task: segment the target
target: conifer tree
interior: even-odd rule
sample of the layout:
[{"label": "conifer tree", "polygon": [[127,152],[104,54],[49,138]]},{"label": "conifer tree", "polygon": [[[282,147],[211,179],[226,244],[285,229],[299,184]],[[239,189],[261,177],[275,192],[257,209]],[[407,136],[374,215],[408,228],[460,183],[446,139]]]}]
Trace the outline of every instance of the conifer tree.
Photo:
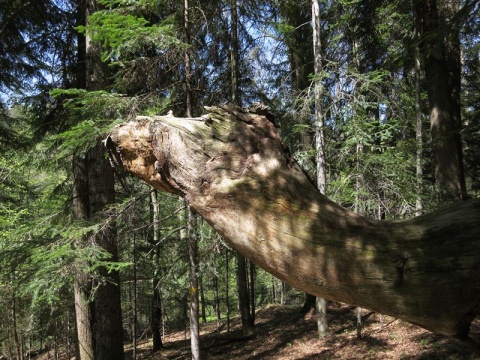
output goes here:
[{"label": "conifer tree", "polygon": [[[123,331],[120,295],[120,281],[118,271],[109,271],[101,266],[96,274],[87,272],[83,269],[79,268],[75,284],[75,298],[78,344],[78,356],[80,360],[91,359],[123,359]],[[101,139],[93,139],[96,144],[83,155],[75,155],[73,165],[74,177],[73,204],[74,218],[79,221],[92,221],[102,223],[98,231],[87,235],[78,241],[77,246],[100,246],[108,255],[108,261],[118,261],[118,255],[115,224],[109,218],[107,206],[115,202],[114,176],[112,168],[102,149]],[[83,44],[86,48],[79,48],[80,59],[85,59],[85,73],[80,75],[79,84],[84,84],[86,90],[92,91],[105,89],[108,84],[108,72],[107,65],[101,62],[101,47],[93,42],[91,38],[87,35]],[[95,12],[99,10],[99,3],[95,0],[87,0],[79,5],[79,11],[83,12],[86,20]]]},{"label": "conifer tree", "polygon": [[460,95],[461,87],[461,60],[460,27],[462,23],[462,13],[473,5],[467,2],[461,12],[459,2],[425,1],[420,1],[417,5],[416,15],[421,23],[421,51],[424,59],[430,114],[430,126],[433,155],[435,162],[435,180],[443,199],[465,200],[467,196],[463,163],[463,153],[461,135],[462,128]]}]

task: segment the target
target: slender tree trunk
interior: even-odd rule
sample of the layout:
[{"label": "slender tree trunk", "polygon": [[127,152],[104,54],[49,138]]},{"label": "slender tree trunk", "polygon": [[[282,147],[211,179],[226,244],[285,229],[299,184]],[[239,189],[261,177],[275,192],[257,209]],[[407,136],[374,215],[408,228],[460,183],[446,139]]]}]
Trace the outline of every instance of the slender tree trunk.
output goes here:
[{"label": "slender tree trunk", "polygon": [[67,359],[69,359],[71,358],[70,354],[71,348],[70,350],[71,344],[71,329],[70,316],[70,312],[67,308],[66,318],[67,322],[66,341],[66,351]]},{"label": "slender tree trunk", "polygon": [[[323,128],[324,124],[323,115],[323,86],[320,79],[315,82],[315,132],[316,154],[317,182],[317,188],[322,194],[326,194],[326,171],[324,145],[324,135]],[[313,40],[314,54],[314,70],[316,75],[319,76],[323,69],[322,61],[321,30],[320,7],[318,0],[312,0],[312,7]],[[319,338],[322,339],[328,335],[328,327],[326,313],[327,304],[325,299],[317,298],[316,303],[316,307],[318,331]]]},{"label": "slender tree trunk", "polygon": [[[73,328],[74,334],[73,339],[75,339],[74,342],[75,359],[82,359],[81,357],[80,344],[78,332],[77,328],[76,309],[76,305],[74,302],[74,310],[73,314],[74,318],[74,324]],[[77,291],[75,288],[76,284],[76,281],[74,281],[74,294],[76,297]]]},{"label": "slender tree trunk", "polygon": [[132,291],[133,295],[132,304],[132,318],[133,316],[132,325],[132,351],[133,359],[136,359],[137,353],[137,332],[138,334],[137,327],[137,243],[136,234],[133,234],[133,280],[132,287],[133,287]]},{"label": "slender tree trunk", "polygon": [[230,65],[231,75],[231,100],[232,104],[239,106],[241,105],[240,93],[239,88],[239,71],[238,60],[239,56],[238,41],[238,35],[237,26],[238,22],[237,9],[237,0],[230,0],[231,8],[231,29],[230,33],[231,39]]},{"label": "slender tree trunk", "polygon": [[[187,117],[192,117],[192,100],[191,77],[191,67],[190,56],[188,50],[184,51],[185,73],[186,97],[186,104]],[[185,43],[190,45],[190,35],[189,12],[189,0],[184,0],[184,25]]]},{"label": "slender tree trunk", "polygon": [[[92,304],[88,301],[91,288],[91,283],[89,278],[82,270],[78,269],[74,282],[75,320],[75,332],[77,341],[75,343],[76,359],[81,360],[85,360],[94,359],[94,339],[92,326],[93,322]],[[79,221],[85,221],[89,218],[88,179],[85,157],[77,155],[74,155],[72,163],[73,179],[73,192],[72,196],[73,200],[72,208],[73,212],[73,219]],[[78,34],[77,68],[77,87],[85,89],[87,76],[86,65],[86,37],[82,34]],[[77,0],[77,25],[86,25],[86,17],[87,13],[86,0]],[[87,239],[77,240],[77,246],[81,246],[82,241]]]},{"label": "slender tree trunk", "polygon": [[14,340],[16,352],[16,358],[20,360],[23,360],[23,354],[21,350],[21,346],[18,333],[17,318],[16,294],[16,293],[17,292],[13,291],[11,302],[11,308],[12,324]]},{"label": "slender tree trunk", "polygon": [[162,308],[160,292],[158,288],[159,284],[159,281],[157,277],[152,278],[152,293],[153,291],[151,302],[152,313],[151,316],[152,340],[152,351],[159,351],[163,346],[161,335]]},{"label": "slender tree trunk", "polygon": [[[414,57],[415,65],[414,69],[415,77],[415,101],[416,127],[416,187],[417,192],[415,210],[415,215],[418,216],[422,215],[423,211],[423,202],[422,198],[423,192],[423,116],[421,108],[421,61],[419,45],[415,45],[415,59]],[[415,39],[419,42],[420,34],[419,23],[417,14],[417,17],[415,29]]]},{"label": "slender tree trunk", "polygon": [[198,266],[198,249],[196,231],[196,216],[195,211],[191,208],[189,208],[188,221],[188,237],[189,253],[190,275],[190,320],[191,342],[192,359],[196,360],[200,360],[200,346],[199,331],[200,327],[199,322],[199,295]]},{"label": "slender tree trunk", "polygon": [[281,305],[285,305],[286,300],[286,286],[285,282],[280,280],[280,303]]},{"label": "slender tree trunk", "polygon": [[[55,319],[54,324],[54,334],[53,338],[54,344],[54,359],[57,360],[58,360],[59,356],[58,347],[58,336],[57,331],[58,321],[59,320]],[[23,351],[22,352],[23,354]],[[23,357],[22,358],[23,360]]]},{"label": "slender tree trunk", "polygon": [[220,305],[219,292],[218,283],[218,279],[216,275],[214,275],[213,280],[214,296],[215,310],[217,326],[217,333],[220,329],[221,312]]},{"label": "slender tree trunk", "polygon": [[271,279],[271,291],[272,303],[276,304],[277,303],[276,294],[275,283],[276,279],[272,274]]},{"label": "slender tree trunk", "polygon": [[[7,346],[7,350],[9,355],[9,359],[13,359],[15,355],[14,354],[12,349],[12,345],[11,330],[10,324],[8,324],[7,329],[7,339],[8,337]],[[42,348],[42,346],[39,347]]]},{"label": "slender tree trunk", "polygon": [[228,254],[229,250],[225,246],[225,277],[226,281],[225,285],[226,303],[226,307],[227,327],[227,331],[229,334],[230,330],[230,311],[229,290],[229,258]]},{"label": "slender tree trunk", "polygon": [[254,330],[250,310],[250,305],[248,295],[247,276],[246,265],[246,261],[245,257],[237,252],[237,269],[236,274],[238,291],[239,307],[241,317],[243,336],[251,336],[254,332]]},{"label": "slender tree trunk", "polygon": [[93,314],[93,303],[90,302],[89,295],[91,291],[91,286],[89,283],[90,279],[88,277],[77,274],[74,285],[75,300],[76,308],[76,326],[77,328],[78,354],[79,359],[83,360],[88,359],[95,359],[95,346],[92,325],[94,323]]},{"label": "slender tree trunk", "polygon": [[357,307],[357,326],[356,324],[357,330],[357,338],[359,338],[359,340],[362,336],[362,326],[363,328],[362,319],[362,309],[361,307]]},{"label": "slender tree trunk", "polygon": [[251,261],[249,261],[249,265],[250,283],[250,300],[251,318],[252,326],[255,322],[255,313],[256,309],[255,292],[255,264]]},{"label": "slender tree trunk", "polygon": [[[82,360],[95,359],[95,347],[93,329],[94,319],[93,304],[90,300],[90,295],[92,288],[92,281],[83,269],[78,269],[74,283],[75,311],[77,342],[77,359]],[[85,159],[75,156],[73,160],[73,219],[81,221],[85,221],[89,218],[88,179],[87,168]],[[77,246],[81,246],[79,239]]]},{"label": "slender tree trunk", "polygon": [[199,288],[200,294],[199,292],[200,298],[200,311],[203,325],[207,323],[206,314],[206,307],[205,294],[203,282],[203,278],[200,274],[199,276]]},{"label": "slender tree trunk", "polygon": [[159,247],[160,233],[160,207],[158,199],[158,191],[152,188],[150,191],[150,196],[152,207],[153,238],[153,262],[155,267],[154,274],[152,281],[151,315],[152,343],[152,351],[159,351],[163,346],[161,336],[161,329],[162,309],[161,298],[159,289],[160,283],[159,275],[160,267],[159,261],[160,253]]},{"label": "slender tree trunk", "polygon": [[[246,259],[242,254],[238,253],[236,254],[237,262],[237,271],[236,275],[237,281],[237,287],[239,303],[239,308],[242,321],[242,327],[244,336],[251,336],[254,332],[254,324],[251,317],[247,281]],[[231,70],[231,88],[232,86],[231,100],[233,104],[240,106],[241,102],[239,83],[239,69],[238,60],[239,56],[238,39],[237,26],[238,22],[237,7],[237,0],[231,0],[231,29],[230,33],[231,37],[231,60],[230,64]]]},{"label": "slender tree trunk", "polygon": [[[362,200],[360,195],[364,185],[364,179],[362,165],[362,161],[364,149],[363,143],[357,138],[356,150],[355,177],[355,191],[354,208],[354,212],[358,214],[363,216],[365,212],[361,204]],[[357,334],[357,338],[362,338],[362,308],[357,306],[357,320],[356,324]]]},{"label": "slender tree trunk", "polygon": [[239,308],[242,322],[242,330],[244,336],[251,336],[254,332],[254,326],[250,311],[250,304],[248,287],[247,282],[248,282],[247,278],[246,259],[244,256],[237,252],[236,253],[237,265],[236,274],[237,288],[239,304]]},{"label": "slender tree trunk", "polygon": [[[197,222],[195,210],[189,207],[188,210],[188,247],[189,251],[190,279],[190,321],[191,343],[191,349],[192,359],[196,360],[200,360],[200,344],[199,333],[200,329],[199,320],[199,284],[198,273],[199,269],[198,258],[198,241],[196,232]],[[185,60],[186,78],[185,80],[187,93],[186,104],[187,116],[192,118],[192,102],[191,79],[191,67],[189,53],[185,50]],[[185,40],[187,44],[190,44],[189,0],[184,0],[184,22]]]}]

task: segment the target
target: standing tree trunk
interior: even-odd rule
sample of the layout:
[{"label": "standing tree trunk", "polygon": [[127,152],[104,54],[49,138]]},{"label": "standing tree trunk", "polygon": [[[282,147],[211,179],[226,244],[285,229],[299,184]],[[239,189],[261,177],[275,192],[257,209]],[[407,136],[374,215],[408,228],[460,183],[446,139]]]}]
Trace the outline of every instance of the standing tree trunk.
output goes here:
[{"label": "standing tree trunk", "polygon": [[219,332],[220,328],[221,312],[220,305],[219,292],[218,283],[218,279],[216,275],[214,274],[213,280],[214,296],[214,301],[216,318],[217,328],[217,332]]},{"label": "standing tree trunk", "polygon": [[435,166],[435,180],[443,200],[463,200],[467,198],[463,166],[462,144],[460,131],[462,126],[461,119],[460,89],[461,83],[460,25],[454,20],[459,8],[459,2],[451,1],[422,0],[417,11],[418,20],[422,25],[422,36],[421,49],[423,57],[427,82],[427,88],[430,111],[430,125]]},{"label": "standing tree trunk", "polygon": [[[364,216],[364,210],[360,203],[362,200],[360,195],[364,184],[364,179],[362,165],[362,159],[364,150],[364,146],[360,139],[357,139],[356,149],[355,168],[355,191],[354,208],[354,212],[359,215]],[[362,338],[362,308],[358,306],[357,311],[357,321],[356,325],[357,331],[357,338]]]},{"label": "standing tree trunk", "polygon": [[[119,276],[118,271],[108,271],[103,267],[99,268],[96,274],[86,273],[82,268],[78,270],[74,286],[78,341],[79,359],[123,359],[123,330],[120,299]],[[109,220],[107,206],[113,203],[115,199],[113,171],[108,160],[104,154],[100,140],[96,140],[96,145],[90,149],[84,157],[74,156],[73,171],[74,175],[73,194],[73,216],[75,220],[102,222],[106,224],[98,232],[78,241],[77,246],[82,241],[87,243],[82,246],[99,246],[109,254],[107,261],[118,261],[115,223]],[[88,36],[78,43],[85,46],[79,49],[79,61],[85,60],[86,65],[85,72],[79,75],[78,82],[88,90],[96,90],[104,88],[107,83],[107,74],[106,65],[100,61],[100,48],[91,42]],[[85,21],[93,13],[98,10],[97,0],[85,0],[80,2],[79,11],[85,15],[80,17]],[[97,282],[100,277],[103,282]]]},{"label": "standing tree trunk", "polygon": [[191,342],[191,351],[193,360],[200,360],[199,321],[199,292],[198,269],[198,252],[196,230],[197,225],[196,222],[196,215],[194,210],[190,206],[188,209],[188,242],[189,254],[190,276],[190,320]]},{"label": "standing tree trunk", "polygon": [[[92,287],[91,281],[87,273],[78,268],[74,283],[75,311],[77,340],[78,344],[76,357],[81,360],[94,359],[95,353],[95,348],[93,330],[94,319],[93,316],[93,304],[89,299]],[[80,221],[85,221],[89,218],[88,179],[86,163],[85,159],[75,156],[73,160],[73,219]],[[80,247],[80,240],[78,245]]]},{"label": "standing tree trunk", "polygon": [[[323,100],[323,85],[321,79],[316,79],[315,84],[315,136],[317,183],[317,187],[321,194],[326,194],[326,173],[323,125],[324,127]],[[315,75],[320,76],[323,68],[322,63],[321,30],[320,7],[318,0],[312,0],[312,7],[313,40],[314,58],[314,69]],[[327,303],[325,299],[317,297],[316,302],[316,311],[318,331],[319,338],[322,339],[326,337],[328,333],[328,326],[326,314],[327,308]]]},{"label": "standing tree trunk", "polygon": [[306,293],[305,292],[305,296],[303,305],[300,311],[300,314],[305,315],[312,309],[314,309],[316,305],[316,296]]},{"label": "standing tree trunk", "polygon": [[251,314],[250,311],[249,294],[248,290],[247,281],[246,260],[244,256],[237,252],[237,269],[236,276],[238,291],[239,308],[241,317],[243,336],[251,336],[254,332]]},{"label": "standing tree trunk", "polygon": [[251,261],[249,261],[249,268],[250,288],[250,302],[251,320],[252,326],[254,325],[255,321],[255,315],[256,308],[255,295],[255,264]]},{"label": "standing tree trunk", "polygon": [[[114,359],[119,360],[124,358],[123,343],[123,329],[121,309],[120,277],[118,271],[108,270],[101,266],[98,270],[98,276],[105,280],[100,284],[95,283],[94,306],[94,319],[93,327],[95,342],[95,359]],[[107,261],[118,262],[118,256],[115,223],[109,217],[107,206],[115,202],[114,175],[108,160],[100,149],[102,144],[98,142],[96,147],[90,150],[87,155],[90,211],[90,220],[106,222],[99,232],[90,240],[109,254]]]},{"label": "standing tree trunk", "polygon": [[138,117],[136,121],[118,126],[105,142],[115,160],[127,170],[157,188],[182,196],[230,245],[264,269],[297,288],[317,296],[347,303],[412,322],[435,332],[467,339],[470,324],[480,307],[480,200],[465,201],[452,207],[404,221],[381,221],[364,218],[334,203],[318,192],[284,148],[269,115],[263,111],[241,110],[232,107],[208,108],[209,114],[193,119],[181,119],[169,117]]},{"label": "standing tree trunk", "polygon": [[[162,326],[161,327],[162,317],[162,306],[160,293],[159,286],[159,279],[157,274],[155,271],[155,275],[152,280],[152,287],[151,310],[151,318],[152,340],[152,349],[154,352],[162,349],[163,345],[161,336],[161,332]],[[156,259],[154,263],[158,265],[158,261]],[[157,257],[156,255],[153,256]]]},{"label": "standing tree trunk", "polygon": [[231,23],[230,36],[231,40],[230,45],[231,45],[230,58],[231,84],[231,100],[232,104],[239,106],[241,105],[240,93],[239,88],[239,69],[238,60],[239,56],[238,41],[238,35],[237,26],[238,22],[237,9],[237,0],[231,0],[230,4],[231,6]]},{"label": "standing tree trunk", "polygon": [[203,277],[200,275],[198,278],[199,282],[199,286],[200,304],[200,316],[202,319],[202,323],[205,324],[207,323],[206,310],[205,291],[203,281]]},{"label": "standing tree trunk", "polygon": [[229,290],[229,258],[228,254],[229,250],[226,246],[225,249],[225,285],[226,307],[227,327],[227,331],[229,334],[230,330],[230,311]]},{"label": "standing tree trunk", "polygon": [[137,302],[137,245],[136,234],[133,234],[133,279],[132,284],[133,284],[132,288],[133,298],[131,302],[132,306],[132,353],[133,359],[136,359],[137,353],[137,336],[138,332],[137,325],[138,320],[137,307],[138,309]]},{"label": "standing tree trunk", "polygon": [[152,188],[150,191],[150,195],[152,211],[153,237],[153,263],[155,268],[152,280],[151,316],[152,342],[152,351],[159,351],[163,346],[161,336],[162,304],[159,287],[160,285],[160,265],[159,261],[160,257],[159,243],[160,239],[160,207],[158,199],[158,194],[157,190]]},{"label": "standing tree trunk", "polygon": [[[161,330],[162,332],[162,299],[160,295],[159,284],[159,280],[157,275],[152,280],[152,305],[151,303],[152,311],[151,319],[152,335],[152,351],[158,351],[163,348],[162,337]],[[154,262],[157,264],[159,262]]]},{"label": "standing tree trunk", "polygon": [[[198,262],[198,240],[196,234],[196,229],[197,225],[196,216],[194,209],[188,207],[188,238],[189,260],[190,272],[189,276],[190,282],[190,322],[191,344],[191,349],[192,359],[196,360],[200,360],[199,327],[199,288],[198,271],[199,267]],[[185,79],[186,89],[186,108],[188,117],[192,117],[192,102],[191,79],[191,67],[188,49],[185,53],[185,67],[186,75]],[[185,42],[190,45],[189,5],[189,0],[184,0],[184,22]]]},{"label": "standing tree trunk", "polygon": [[[312,57],[313,59],[312,32],[310,26],[305,26],[312,21],[311,6],[308,2],[288,1],[279,1],[279,11],[282,21],[293,29],[284,39],[287,51],[290,69],[290,85],[294,96],[300,96],[312,84],[308,76],[314,72]],[[296,148],[306,153],[311,151],[313,140],[311,131],[305,130],[300,132],[296,131],[291,131],[292,127],[288,130],[290,134],[291,143],[287,144],[292,150]],[[304,302],[301,313],[305,314],[315,307],[316,297],[306,293]],[[297,124],[306,127],[311,127],[310,119],[305,120],[304,118],[294,116],[292,120],[292,124]]]},{"label": "standing tree trunk", "polygon": [[[236,254],[237,262],[237,270],[236,274],[239,308],[242,321],[243,336],[251,336],[254,332],[254,323],[250,311],[249,295],[247,283],[247,278],[246,259],[242,254],[237,252]],[[231,70],[231,86],[232,90],[231,95],[231,103],[240,107],[241,102],[239,84],[239,69],[238,60],[239,56],[238,41],[238,35],[237,26],[238,22],[237,7],[237,0],[231,0],[231,58],[230,66]]]},{"label": "standing tree trunk", "polygon": [[[416,133],[416,189],[417,193],[416,198],[415,215],[418,216],[422,215],[423,211],[423,202],[422,198],[423,192],[423,116],[421,108],[421,63],[420,50],[418,44],[416,44],[414,58],[415,64],[414,68],[415,78],[415,95]],[[420,26],[417,14],[415,25],[415,33],[414,37],[417,42],[420,37]]]},{"label": "standing tree trunk", "polygon": [[18,333],[17,318],[16,294],[16,293],[15,289],[13,290],[11,302],[11,306],[10,311],[11,309],[12,323],[12,328],[15,346],[16,352],[16,359],[23,360],[23,353],[21,350],[21,346],[19,337]]}]

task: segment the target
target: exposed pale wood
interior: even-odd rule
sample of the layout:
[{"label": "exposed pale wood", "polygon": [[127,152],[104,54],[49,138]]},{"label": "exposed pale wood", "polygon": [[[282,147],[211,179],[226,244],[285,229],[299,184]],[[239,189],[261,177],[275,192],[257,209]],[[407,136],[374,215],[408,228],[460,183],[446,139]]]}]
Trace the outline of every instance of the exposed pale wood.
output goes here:
[{"label": "exposed pale wood", "polygon": [[224,107],[207,109],[208,114],[201,118],[183,119],[166,116],[148,117],[118,126],[105,142],[111,150],[113,160],[156,188],[180,195],[228,241],[230,245],[261,267],[299,289],[318,296],[347,303],[406,320],[438,333],[462,337],[467,337],[470,322],[480,308],[480,200],[471,200],[434,213],[399,222],[369,220],[341,207],[319,193],[284,149],[273,123],[261,114]]}]

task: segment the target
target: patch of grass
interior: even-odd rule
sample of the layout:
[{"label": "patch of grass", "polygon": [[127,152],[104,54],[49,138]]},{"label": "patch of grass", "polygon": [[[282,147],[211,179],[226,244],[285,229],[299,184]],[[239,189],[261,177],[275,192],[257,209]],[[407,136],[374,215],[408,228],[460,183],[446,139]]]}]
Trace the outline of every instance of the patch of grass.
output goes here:
[{"label": "patch of grass", "polygon": [[427,339],[422,339],[420,340],[420,344],[423,348],[424,347],[428,346],[429,342],[429,340]]}]

